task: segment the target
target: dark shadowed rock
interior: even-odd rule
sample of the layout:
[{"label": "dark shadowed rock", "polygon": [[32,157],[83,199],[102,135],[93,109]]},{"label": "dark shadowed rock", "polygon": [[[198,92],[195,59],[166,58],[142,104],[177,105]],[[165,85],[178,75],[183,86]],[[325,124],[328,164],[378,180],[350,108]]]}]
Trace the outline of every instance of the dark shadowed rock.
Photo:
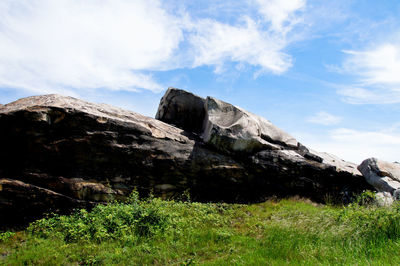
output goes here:
[{"label": "dark shadowed rock", "polygon": [[[8,216],[1,215],[0,225],[24,221],[40,216],[43,212],[56,211],[60,212],[82,207],[89,208],[95,204],[115,199],[125,199],[135,188],[142,196],[152,192],[157,196],[170,197],[179,196],[188,189],[194,201],[255,202],[273,196],[301,195],[322,202],[328,198],[343,199],[369,187],[361,175],[342,161],[311,151],[297,143],[291,136],[272,125],[269,121],[211,97],[202,105],[208,113],[201,114],[202,97],[170,88],[161,102],[157,117],[165,119],[184,130],[155,119],[104,104],[94,104],[73,98],[56,95],[48,95],[25,98],[6,105],[0,108],[0,211]],[[208,138],[202,139],[204,120],[208,123]],[[221,138],[223,145],[210,140]],[[220,136],[216,133],[218,128]]]},{"label": "dark shadowed rock", "polygon": [[157,119],[176,126],[189,132],[200,133],[202,132],[202,123],[204,119],[205,113],[204,105],[205,101],[204,99],[189,92],[173,88],[169,88],[165,94],[162,98],[159,105],[157,113],[155,117]]},{"label": "dark shadowed rock", "polygon": [[[265,150],[250,156],[253,163],[253,168],[259,175],[259,180],[264,183],[259,187],[272,188],[279,196],[292,195],[299,195],[319,201],[345,202],[349,202],[354,194],[370,188],[360,174],[353,174],[343,169],[339,169],[333,165],[319,162],[305,158],[293,150]],[[268,178],[261,178],[264,176],[268,176]]]},{"label": "dark shadowed rock", "polygon": [[396,190],[400,189],[400,164],[396,163],[391,163],[376,159],[377,158],[370,158],[363,161],[358,167],[359,171],[363,174],[367,182],[373,186],[377,190],[381,192],[388,192],[393,195]]},{"label": "dark shadowed rock", "polygon": [[18,180],[12,179],[0,178],[0,228],[4,226],[15,226],[23,224],[37,218],[40,218],[44,212],[56,212],[62,210],[67,210],[73,208],[89,208],[93,206],[94,202],[81,200],[64,195],[42,187],[26,183]]}]

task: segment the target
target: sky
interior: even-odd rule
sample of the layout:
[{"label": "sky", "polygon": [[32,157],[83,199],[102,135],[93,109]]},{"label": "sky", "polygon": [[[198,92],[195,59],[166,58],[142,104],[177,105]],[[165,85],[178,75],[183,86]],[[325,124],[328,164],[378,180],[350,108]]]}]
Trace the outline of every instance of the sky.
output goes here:
[{"label": "sky", "polygon": [[160,99],[168,87],[182,88],[204,97],[212,96],[241,107],[266,118],[312,149],[331,153],[357,164],[367,158],[375,157],[388,161],[400,161],[400,2],[396,0],[247,0],[164,0],[0,0],[0,103],[4,104],[28,96],[53,93],[71,96],[94,102],[106,103],[154,117]]}]

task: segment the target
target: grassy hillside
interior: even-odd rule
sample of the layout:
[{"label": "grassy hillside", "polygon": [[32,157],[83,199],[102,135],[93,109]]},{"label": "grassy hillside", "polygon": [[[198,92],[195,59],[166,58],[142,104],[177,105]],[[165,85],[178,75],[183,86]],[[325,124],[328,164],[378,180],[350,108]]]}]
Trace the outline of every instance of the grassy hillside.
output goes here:
[{"label": "grassy hillside", "polygon": [[324,206],[297,199],[274,201],[251,205],[206,204],[198,203],[166,201],[157,199],[139,200],[134,195],[129,203],[114,203],[107,206],[98,206],[90,212],[81,210],[70,216],[52,216],[34,223],[24,232],[3,232],[0,236],[0,264],[12,265],[35,264],[57,265],[72,264],[96,265],[108,264],[133,265],[137,264],[176,265],[238,265],[327,264],[400,264],[400,209],[398,205],[389,208],[363,207],[356,205],[345,207]]}]

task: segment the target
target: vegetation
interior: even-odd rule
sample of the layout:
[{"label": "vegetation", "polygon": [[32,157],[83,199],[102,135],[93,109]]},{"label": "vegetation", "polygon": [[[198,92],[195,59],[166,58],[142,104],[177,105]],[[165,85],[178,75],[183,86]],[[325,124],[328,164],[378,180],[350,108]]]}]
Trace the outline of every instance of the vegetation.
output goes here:
[{"label": "vegetation", "polygon": [[[56,265],[72,264],[95,265],[99,264],[142,265],[149,264],[164,265],[168,264],[177,265],[241,265],[324,264],[400,264],[400,208],[398,204],[391,207],[363,206],[356,203],[346,207],[319,205],[302,199],[293,199],[274,201],[251,205],[213,204],[167,201],[156,199],[139,200],[135,194],[129,202],[97,206],[91,211],[80,210],[69,216],[53,215],[33,223],[23,232],[4,232],[0,234],[0,264],[13,265],[39,264]],[[364,202],[368,197],[362,197],[360,201]]]}]

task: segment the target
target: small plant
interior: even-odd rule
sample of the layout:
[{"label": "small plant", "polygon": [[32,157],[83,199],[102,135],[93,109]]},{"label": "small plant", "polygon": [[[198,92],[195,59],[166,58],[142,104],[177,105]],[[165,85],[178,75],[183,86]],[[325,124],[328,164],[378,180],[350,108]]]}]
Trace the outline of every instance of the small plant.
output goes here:
[{"label": "small plant", "polygon": [[0,242],[4,242],[10,239],[15,236],[15,233],[10,231],[5,231],[7,232],[0,233]]},{"label": "small plant", "polygon": [[360,205],[363,206],[367,206],[372,205],[376,203],[376,197],[375,192],[369,190],[365,190],[367,191],[364,191],[359,195],[356,197],[355,202]]}]

